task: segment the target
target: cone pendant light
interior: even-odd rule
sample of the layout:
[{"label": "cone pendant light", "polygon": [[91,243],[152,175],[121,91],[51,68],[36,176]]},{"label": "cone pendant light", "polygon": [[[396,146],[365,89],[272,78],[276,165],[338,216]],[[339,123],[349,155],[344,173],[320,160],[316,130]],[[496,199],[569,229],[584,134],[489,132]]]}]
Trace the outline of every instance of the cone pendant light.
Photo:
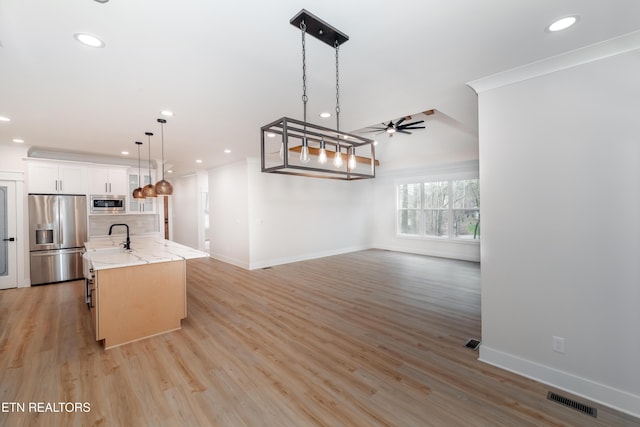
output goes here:
[{"label": "cone pendant light", "polygon": [[[150,184],[145,185],[142,189],[142,190],[144,197],[148,198],[152,198],[157,197],[157,194],[154,185],[150,183]],[[148,136],[149,154],[148,164],[149,168],[149,177],[151,177],[151,155],[150,138],[154,134],[150,132],[145,132],[145,136],[146,134]]]},{"label": "cone pendant light", "polygon": [[142,144],[142,142],[135,141],[136,146],[137,144],[138,154],[138,187],[134,189],[132,195],[134,199],[144,199],[145,197],[143,193],[143,191],[141,187],[141,176],[140,155],[140,147]]},{"label": "cone pendant light", "polygon": [[173,189],[172,185],[169,181],[165,180],[164,173],[164,146],[163,127],[167,120],[160,118],[156,119],[161,125],[161,133],[162,155],[162,179],[155,184],[155,188],[157,195],[170,195],[173,193]]}]

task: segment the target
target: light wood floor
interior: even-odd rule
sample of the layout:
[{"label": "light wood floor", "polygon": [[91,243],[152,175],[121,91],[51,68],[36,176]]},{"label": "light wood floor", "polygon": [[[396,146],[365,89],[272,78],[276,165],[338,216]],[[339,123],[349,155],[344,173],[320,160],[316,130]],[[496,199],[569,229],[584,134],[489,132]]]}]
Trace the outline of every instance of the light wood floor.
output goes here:
[{"label": "light wood floor", "polygon": [[87,307],[83,302],[83,282],[0,291],[0,402],[89,402],[90,413],[42,413],[0,412],[0,426],[68,425],[141,426],[466,426],[639,426],[639,420],[597,405],[598,419],[546,400],[548,387],[476,361],[477,353],[462,346],[467,338],[480,335],[479,268],[478,264],[373,250],[251,271],[247,271],[212,259],[188,261],[188,316],[182,330],[105,351],[94,340]]}]

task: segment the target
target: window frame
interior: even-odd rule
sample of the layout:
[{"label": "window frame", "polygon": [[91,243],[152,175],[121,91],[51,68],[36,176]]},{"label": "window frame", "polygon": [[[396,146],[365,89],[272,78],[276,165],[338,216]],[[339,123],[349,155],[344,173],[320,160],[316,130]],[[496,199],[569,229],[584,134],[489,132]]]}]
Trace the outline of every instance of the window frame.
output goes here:
[{"label": "window frame", "polygon": [[[475,211],[480,215],[480,208],[461,207],[455,208],[454,182],[459,181],[477,180],[479,186],[479,177],[477,173],[472,174],[464,174],[453,176],[433,176],[403,179],[395,181],[396,212],[395,219],[396,237],[400,238],[451,242],[467,244],[480,244],[481,236],[480,232],[476,238],[465,238],[456,236],[455,223],[455,216],[456,212]],[[425,208],[425,184],[432,182],[446,182],[448,195],[447,198],[446,208]],[[426,224],[425,211],[443,210],[447,212],[447,234],[440,236],[426,234]],[[420,200],[418,208],[404,208],[400,206],[400,198],[402,185],[418,184],[420,188],[419,196]],[[418,225],[418,234],[401,232],[400,220],[402,211],[410,211],[418,211],[417,217]]]}]

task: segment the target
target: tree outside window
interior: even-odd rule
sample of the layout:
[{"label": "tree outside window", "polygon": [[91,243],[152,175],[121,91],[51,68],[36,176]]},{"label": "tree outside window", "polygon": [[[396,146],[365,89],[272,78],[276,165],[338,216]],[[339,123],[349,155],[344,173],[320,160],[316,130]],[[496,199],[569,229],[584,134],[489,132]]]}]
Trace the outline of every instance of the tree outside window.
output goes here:
[{"label": "tree outside window", "polygon": [[466,180],[451,180],[433,181],[418,183],[405,183],[397,185],[398,205],[398,233],[404,235],[411,235],[452,239],[475,240],[480,239],[480,214],[479,179],[468,179]]}]

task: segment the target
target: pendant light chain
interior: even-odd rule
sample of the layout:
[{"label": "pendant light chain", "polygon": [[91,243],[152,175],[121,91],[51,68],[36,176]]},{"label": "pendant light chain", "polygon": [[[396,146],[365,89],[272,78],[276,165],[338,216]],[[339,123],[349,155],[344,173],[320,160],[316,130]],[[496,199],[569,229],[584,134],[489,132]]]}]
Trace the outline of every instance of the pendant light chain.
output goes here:
[{"label": "pendant light chain", "polygon": [[300,24],[301,33],[302,55],[302,71],[303,93],[302,97],[303,105],[303,112],[304,132],[306,137],[307,110],[307,104],[308,98],[306,93],[307,89],[306,84],[306,43],[305,39],[306,31],[306,25],[303,19]]},{"label": "pendant light chain", "polygon": [[162,118],[158,118],[157,122],[161,124],[161,149],[162,159],[161,157],[162,165],[162,179],[158,181],[155,185],[156,192],[158,195],[165,196],[171,195],[173,192],[173,188],[170,182],[165,179],[165,169],[164,146],[164,125],[166,124],[166,120]]},{"label": "pendant light chain", "polygon": [[163,181],[165,177],[164,173],[165,171],[164,158],[164,136],[163,132],[164,122],[160,122],[161,124],[161,145],[162,165],[162,179]]},{"label": "pendant light chain", "polygon": [[151,148],[150,139],[151,135],[154,135],[151,133],[147,133],[148,139],[149,154],[148,161],[148,169],[150,180],[151,178]]},{"label": "pendant light chain", "polygon": [[339,169],[343,164],[340,151],[340,126],[339,117],[340,113],[339,98],[339,44],[337,39],[334,43],[335,50],[336,70],[336,141],[337,139],[336,147],[336,151],[334,161],[334,166]]},{"label": "pendant light chain", "polygon": [[340,108],[339,97],[339,44],[337,39],[334,44],[335,50],[335,54],[336,76],[336,110],[335,108],[336,114],[336,129],[339,133],[340,128],[339,123]]},{"label": "pendant light chain", "polygon": [[149,154],[148,163],[148,167],[150,183],[143,187],[143,194],[145,197],[153,198],[157,197],[157,193],[155,187],[151,181],[151,144],[150,139],[153,133],[149,132],[145,132],[145,134],[148,138]]},{"label": "pendant light chain", "polygon": [[138,150],[138,170],[139,168],[138,179],[139,183],[138,187],[141,188],[141,172],[140,145],[142,145],[142,143],[140,143],[136,142]]}]

